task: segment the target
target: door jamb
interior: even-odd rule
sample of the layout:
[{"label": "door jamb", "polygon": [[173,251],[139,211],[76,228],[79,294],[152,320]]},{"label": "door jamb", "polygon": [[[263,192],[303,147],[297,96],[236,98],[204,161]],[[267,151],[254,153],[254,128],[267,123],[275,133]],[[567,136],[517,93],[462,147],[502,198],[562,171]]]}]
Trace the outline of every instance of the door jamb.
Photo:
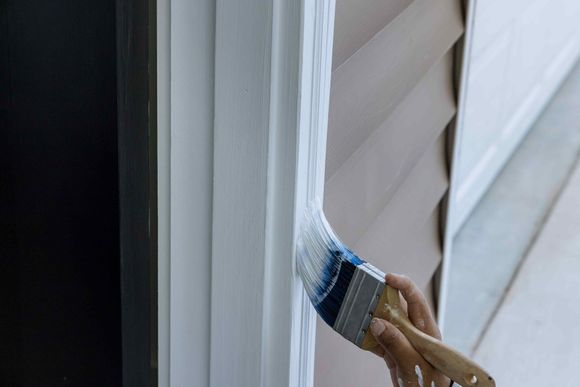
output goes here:
[{"label": "door jamb", "polygon": [[294,258],[296,234],[308,201],[323,195],[326,141],[334,23],[334,0],[314,1],[253,0],[240,3],[218,3],[216,13],[216,44],[213,214],[210,385],[232,385],[257,386],[286,385],[294,387],[313,386],[315,314],[297,276]]},{"label": "door jamb", "polygon": [[156,34],[155,11],[156,1],[116,0],[117,50],[117,95],[118,117],[119,205],[121,288],[122,377],[124,386],[157,386],[157,179],[156,138],[157,130],[156,107]]}]

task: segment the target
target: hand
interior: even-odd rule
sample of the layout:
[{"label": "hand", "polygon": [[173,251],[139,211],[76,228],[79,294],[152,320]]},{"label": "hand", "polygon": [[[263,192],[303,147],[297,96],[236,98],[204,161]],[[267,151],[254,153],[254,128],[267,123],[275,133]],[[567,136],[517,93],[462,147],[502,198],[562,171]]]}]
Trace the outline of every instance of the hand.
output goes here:
[{"label": "hand", "polygon": [[[371,323],[370,329],[376,341],[380,344],[373,352],[384,359],[389,369],[393,385],[401,387],[405,386],[428,387],[449,387],[450,379],[432,366],[417,352],[405,336],[393,325],[385,320],[374,318]],[[407,277],[389,273],[386,277],[387,284],[400,291],[403,297],[403,308],[406,300],[407,312],[410,320],[419,330],[441,341],[441,334],[424,296],[418,287]]]}]

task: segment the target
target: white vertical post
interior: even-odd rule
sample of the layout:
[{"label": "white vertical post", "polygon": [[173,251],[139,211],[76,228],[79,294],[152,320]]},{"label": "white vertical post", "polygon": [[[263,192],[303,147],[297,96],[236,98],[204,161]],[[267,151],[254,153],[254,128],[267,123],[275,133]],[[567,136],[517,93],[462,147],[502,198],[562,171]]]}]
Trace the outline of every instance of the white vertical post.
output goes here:
[{"label": "white vertical post", "polygon": [[[296,184],[296,206],[294,214],[295,236],[298,235],[300,223],[309,202],[317,197],[323,200],[324,190],[327,130],[332,67],[332,56],[335,8],[335,0],[316,1],[312,2],[307,0],[303,2],[301,35],[302,35],[300,85],[301,106],[300,104]],[[316,313],[303,289],[301,281],[295,275],[294,286],[294,327],[292,352],[295,360],[290,386],[303,387],[312,387],[314,378],[314,364]]]},{"label": "white vertical post", "polygon": [[441,281],[439,291],[438,314],[438,324],[443,334],[445,327],[445,321],[448,292],[449,273],[452,257],[452,251],[454,228],[453,224],[454,220],[454,206],[458,180],[458,159],[460,150],[461,136],[465,114],[467,80],[469,73],[469,62],[474,19],[477,0],[465,0],[466,9],[465,22],[465,31],[462,43],[463,51],[461,55],[461,72],[459,76],[459,82],[458,105],[454,134],[451,161],[450,186],[447,201],[447,212],[445,216],[445,231],[443,247],[443,253]]},{"label": "white vertical post", "polygon": [[308,200],[323,194],[327,119],[329,98],[334,14],[334,1],[250,0],[242,3],[218,1],[216,17],[216,58],[213,215],[210,385],[215,386],[311,386],[313,377],[315,315],[297,277],[294,259],[294,245],[299,224]]},{"label": "white vertical post", "polygon": [[157,0],[158,98],[158,229],[159,245],[158,288],[159,386],[209,386],[209,359],[211,247],[211,224],[213,141],[213,96],[215,9],[214,1]]}]

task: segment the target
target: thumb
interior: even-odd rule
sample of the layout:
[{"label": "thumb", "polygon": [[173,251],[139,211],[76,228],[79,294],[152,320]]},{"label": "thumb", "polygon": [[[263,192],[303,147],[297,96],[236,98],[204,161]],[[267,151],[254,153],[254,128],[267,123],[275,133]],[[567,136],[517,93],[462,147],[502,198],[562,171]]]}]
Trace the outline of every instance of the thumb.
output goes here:
[{"label": "thumb", "polygon": [[394,325],[387,321],[377,318],[373,318],[370,325],[370,330],[375,339],[384,349],[387,353],[391,355],[399,366],[404,366],[408,361],[412,361],[416,355],[416,351],[406,337]]}]

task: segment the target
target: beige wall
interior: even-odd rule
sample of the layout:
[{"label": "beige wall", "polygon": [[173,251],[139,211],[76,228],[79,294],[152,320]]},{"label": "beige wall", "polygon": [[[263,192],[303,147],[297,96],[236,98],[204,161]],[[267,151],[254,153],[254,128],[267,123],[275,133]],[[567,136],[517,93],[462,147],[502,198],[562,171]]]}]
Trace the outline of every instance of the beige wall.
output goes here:
[{"label": "beige wall", "polygon": [[[383,1],[337,0],[327,155],[325,198],[325,213],[340,237],[360,255],[383,270],[408,274],[430,295],[433,274],[441,261],[440,206],[448,188],[449,176],[445,150],[448,136],[447,128],[455,116],[456,106],[453,79],[455,46],[465,30],[460,0],[403,0]],[[317,335],[315,385],[319,387],[364,386],[388,386],[390,382],[383,362],[360,350],[319,321]]]}]

